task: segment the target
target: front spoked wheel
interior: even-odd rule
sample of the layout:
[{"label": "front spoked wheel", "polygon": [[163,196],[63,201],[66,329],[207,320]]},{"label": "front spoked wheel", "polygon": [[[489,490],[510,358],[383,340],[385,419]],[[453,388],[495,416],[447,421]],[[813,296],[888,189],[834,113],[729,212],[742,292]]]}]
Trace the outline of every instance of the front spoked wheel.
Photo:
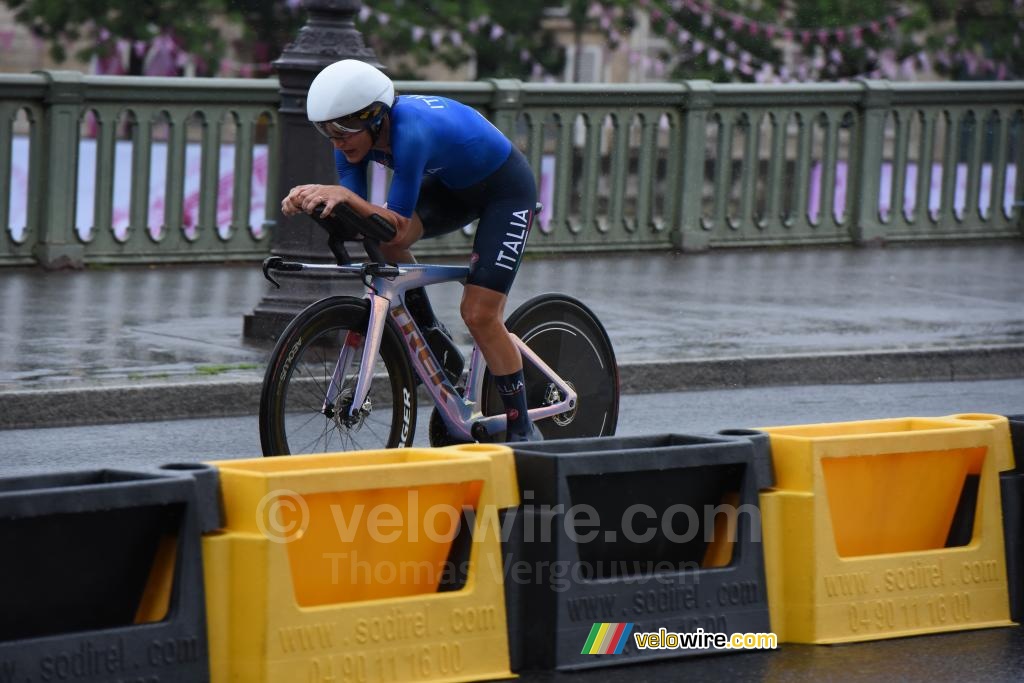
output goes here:
[{"label": "front spoked wheel", "polygon": [[[561,294],[546,294],[527,301],[508,317],[506,328],[517,336],[553,370],[577,392],[577,405],[568,412],[536,422],[545,439],[580,438],[613,435],[617,425],[619,402],[619,378],[614,352],[606,331],[594,314],[579,301]],[[524,358],[524,369],[528,409],[555,404],[564,398],[557,386]],[[503,413],[503,404],[490,373],[485,373],[481,411],[486,415]],[[495,437],[502,440],[505,435],[499,434]]]},{"label": "front spoked wheel", "polygon": [[369,302],[349,297],[333,297],[313,304],[296,317],[281,336],[274,350],[264,378],[260,409],[261,444],[264,456],[389,448],[411,445],[415,431],[416,397],[410,366],[396,331],[390,319],[385,327],[369,393],[366,399],[355,411],[351,410],[369,317]]}]

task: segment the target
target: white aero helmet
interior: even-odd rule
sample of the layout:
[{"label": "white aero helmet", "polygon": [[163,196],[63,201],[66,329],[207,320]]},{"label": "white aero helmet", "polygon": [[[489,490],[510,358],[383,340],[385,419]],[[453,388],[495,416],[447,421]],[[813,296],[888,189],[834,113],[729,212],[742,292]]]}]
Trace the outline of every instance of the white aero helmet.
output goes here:
[{"label": "white aero helmet", "polygon": [[324,136],[331,138],[368,130],[375,140],[385,116],[395,101],[394,87],[391,79],[378,69],[363,61],[348,59],[333,63],[322,70],[313,80],[307,95],[307,117]]}]

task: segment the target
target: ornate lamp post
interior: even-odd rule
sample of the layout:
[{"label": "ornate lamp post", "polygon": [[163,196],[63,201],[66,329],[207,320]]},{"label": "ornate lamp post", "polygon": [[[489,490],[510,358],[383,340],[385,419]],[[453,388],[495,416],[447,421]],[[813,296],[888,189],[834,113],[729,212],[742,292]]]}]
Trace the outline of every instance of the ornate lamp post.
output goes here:
[{"label": "ornate lamp post", "polygon": [[[306,183],[336,183],[336,178],[331,148],[307,120],[305,98],[313,78],[326,66],[341,59],[358,59],[381,67],[373,50],[366,46],[353,21],[363,4],[360,0],[302,0],[309,17],[294,40],[274,63],[279,75],[281,99],[279,110],[281,161],[279,193],[283,196],[290,187]],[[244,320],[244,336],[256,339],[274,339],[302,307],[328,293],[329,280],[306,273],[280,273],[281,289],[271,289]],[[271,253],[292,260],[331,261],[326,234],[305,215],[287,217],[280,215],[271,233]],[[335,280],[331,291],[338,292]]]}]

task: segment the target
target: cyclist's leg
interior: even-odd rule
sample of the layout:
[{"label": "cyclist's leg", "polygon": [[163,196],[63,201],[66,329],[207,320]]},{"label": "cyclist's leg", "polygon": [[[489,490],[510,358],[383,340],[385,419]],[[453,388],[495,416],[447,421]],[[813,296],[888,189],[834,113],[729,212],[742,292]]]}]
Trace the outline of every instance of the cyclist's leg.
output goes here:
[{"label": "cyclist's leg", "polygon": [[[412,217],[413,230],[417,232],[417,239],[434,237],[460,229],[477,218],[477,212],[463,203],[453,192],[432,176],[427,175],[423,177],[415,211]],[[425,289],[421,287],[407,291],[405,299],[410,313],[422,329],[443,328],[433,310]],[[393,250],[394,258],[385,251],[385,256],[392,261],[410,263],[416,262],[410,250]]]},{"label": "cyclist's leg", "polygon": [[[381,252],[389,262],[398,263],[414,263],[415,261],[410,248],[399,248],[383,243],[379,245]],[[414,237],[413,241],[414,243],[422,238],[424,230],[423,225],[417,214],[414,213],[410,221],[410,229]]]},{"label": "cyclist's leg", "polygon": [[533,221],[536,202],[536,187],[530,167],[520,152],[514,149],[508,161],[495,173],[494,182],[487,182],[490,187],[501,188],[501,195],[489,198],[481,214],[475,240],[470,272],[464,292],[461,310],[463,318],[477,343],[499,388],[508,421],[507,440],[539,439],[539,433],[529,420],[521,357],[503,324],[505,303],[520,264]]}]

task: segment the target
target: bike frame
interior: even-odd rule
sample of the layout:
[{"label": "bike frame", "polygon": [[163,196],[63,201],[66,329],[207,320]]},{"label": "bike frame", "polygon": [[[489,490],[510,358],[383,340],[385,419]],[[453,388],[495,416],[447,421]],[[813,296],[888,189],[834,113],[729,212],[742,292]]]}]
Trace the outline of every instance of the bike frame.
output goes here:
[{"label": "bike frame", "polygon": [[[459,394],[426,343],[423,333],[405,306],[405,294],[408,290],[445,282],[465,282],[469,272],[469,267],[422,264],[400,264],[395,272],[380,274],[371,273],[365,264],[337,265],[302,264],[304,270],[317,270],[362,276],[367,287],[365,297],[369,302],[369,319],[349,416],[354,416],[364,405],[367,399],[385,326],[389,317],[395,322],[412,368],[433,400],[451,436],[469,441],[475,440],[473,432],[475,424],[490,436],[504,431],[507,425],[506,414],[483,416],[480,407],[485,361],[476,344],[471,353],[465,397]],[[525,362],[533,365],[559,390],[563,398],[548,405],[530,409],[527,414],[534,421],[568,412],[576,408],[577,396],[576,391],[514,334],[509,334]],[[334,404],[342,389],[341,384],[354,358],[360,340],[350,331],[344,341],[324,403],[324,411]]]}]

